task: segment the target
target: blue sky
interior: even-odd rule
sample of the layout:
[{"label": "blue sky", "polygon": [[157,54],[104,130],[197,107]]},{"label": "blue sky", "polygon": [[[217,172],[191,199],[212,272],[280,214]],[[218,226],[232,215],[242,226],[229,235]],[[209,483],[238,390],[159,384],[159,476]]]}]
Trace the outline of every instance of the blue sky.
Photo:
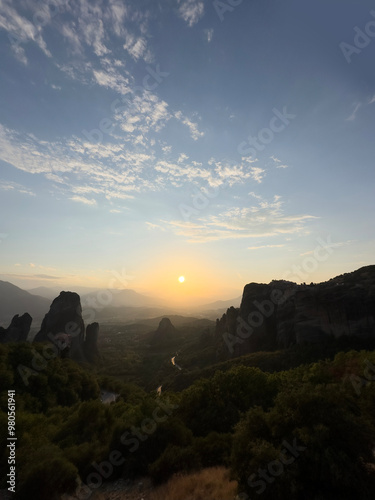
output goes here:
[{"label": "blue sky", "polygon": [[[0,0],[0,105],[0,202],[3,215],[0,228],[0,278],[27,288],[40,285],[59,286],[127,287],[175,300],[223,298],[239,295],[244,285],[252,281],[266,282],[286,276],[295,281],[320,281],[373,262],[374,236],[375,12],[371,1],[228,0],[204,2],[200,0],[126,1]],[[317,260],[315,250],[328,242],[327,258]],[[176,280],[181,274],[187,278],[182,285]],[[113,277],[129,276],[114,283]]]}]

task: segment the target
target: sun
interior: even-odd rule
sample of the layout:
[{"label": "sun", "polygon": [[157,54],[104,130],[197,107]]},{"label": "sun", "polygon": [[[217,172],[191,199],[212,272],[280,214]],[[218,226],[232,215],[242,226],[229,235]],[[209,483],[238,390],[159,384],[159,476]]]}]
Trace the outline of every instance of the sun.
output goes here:
[{"label": "sun", "polygon": [[185,281],[185,277],[184,276],[180,276],[178,279],[179,282],[182,283]]}]

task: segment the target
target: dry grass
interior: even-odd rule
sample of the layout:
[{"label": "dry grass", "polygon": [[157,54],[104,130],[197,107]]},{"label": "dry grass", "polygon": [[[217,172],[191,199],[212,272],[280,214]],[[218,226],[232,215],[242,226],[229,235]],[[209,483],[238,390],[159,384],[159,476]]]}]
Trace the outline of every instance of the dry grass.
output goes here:
[{"label": "dry grass", "polygon": [[130,486],[125,486],[122,482],[105,484],[99,491],[95,491],[89,500],[234,500],[237,489],[237,482],[229,480],[229,471],[223,467],[206,468],[198,472],[184,475],[175,475],[166,483],[158,487],[153,487],[150,478],[143,478],[140,483],[138,481]]},{"label": "dry grass", "polygon": [[202,470],[196,473],[184,475],[177,475],[173,477],[164,485],[157,488],[149,495],[148,500],[232,500],[235,498],[237,489],[237,482],[229,479],[229,471],[223,467],[216,467]]}]

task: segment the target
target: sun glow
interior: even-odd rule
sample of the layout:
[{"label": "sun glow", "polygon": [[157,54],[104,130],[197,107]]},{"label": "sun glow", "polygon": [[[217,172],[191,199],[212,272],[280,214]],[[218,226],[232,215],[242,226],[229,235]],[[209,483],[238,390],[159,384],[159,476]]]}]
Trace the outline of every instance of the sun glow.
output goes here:
[{"label": "sun glow", "polygon": [[185,281],[185,277],[184,276],[180,276],[178,279],[179,282],[182,283]]}]

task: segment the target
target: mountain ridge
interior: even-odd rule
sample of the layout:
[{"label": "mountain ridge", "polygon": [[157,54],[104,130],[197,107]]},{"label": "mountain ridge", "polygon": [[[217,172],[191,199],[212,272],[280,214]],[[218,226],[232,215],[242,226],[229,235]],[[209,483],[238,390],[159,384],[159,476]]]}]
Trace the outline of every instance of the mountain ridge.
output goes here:
[{"label": "mountain ridge", "polygon": [[14,316],[18,314],[29,313],[35,321],[43,319],[44,315],[49,308],[51,302],[47,298],[32,294],[9,282],[0,280],[0,323],[4,323],[4,326],[11,321]]}]

